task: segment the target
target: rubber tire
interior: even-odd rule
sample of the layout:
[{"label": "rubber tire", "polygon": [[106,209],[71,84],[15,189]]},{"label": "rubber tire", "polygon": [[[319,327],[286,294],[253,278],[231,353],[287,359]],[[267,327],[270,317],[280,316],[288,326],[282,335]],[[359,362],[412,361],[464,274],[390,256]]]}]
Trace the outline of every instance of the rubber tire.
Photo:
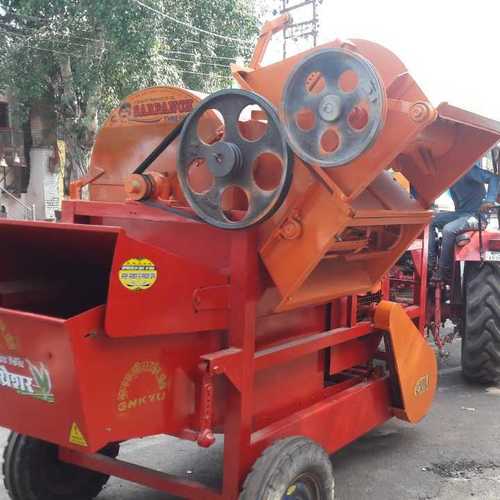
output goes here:
[{"label": "rubber tire", "polygon": [[[101,491],[108,480],[109,476],[61,462],[57,458],[58,446],[41,440],[17,433],[11,431],[4,451],[2,469],[5,488],[12,500],[90,500],[95,498]],[[112,443],[100,452],[115,459],[118,454],[119,448],[118,443]],[[55,481],[47,476],[52,465],[52,472],[57,471],[59,480]]]},{"label": "rubber tire", "polygon": [[245,480],[239,500],[281,500],[290,485],[300,474],[307,473],[317,478],[320,494],[317,500],[334,500],[334,481],[330,459],[323,448],[309,439],[299,436],[295,436],[278,441],[264,451],[260,458],[256,462]]},{"label": "rubber tire", "polygon": [[484,384],[500,383],[500,263],[466,263],[464,280],[465,296],[465,324],[462,342],[462,373],[469,382]]}]

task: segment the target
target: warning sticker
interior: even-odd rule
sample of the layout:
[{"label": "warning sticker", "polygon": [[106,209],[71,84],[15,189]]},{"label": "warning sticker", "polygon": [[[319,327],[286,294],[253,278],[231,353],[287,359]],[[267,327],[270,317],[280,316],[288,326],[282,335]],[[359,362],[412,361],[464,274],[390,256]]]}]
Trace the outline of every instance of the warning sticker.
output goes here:
[{"label": "warning sticker", "polygon": [[77,422],[73,422],[70,432],[69,437],[69,442],[75,445],[86,447],[88,446],[87,442],[83,434],[76,423]]},{"label": "warning sticker", "polygon": [[157,272],[155,264],[147,258],[132,258],[123,263],[119,272],[119,280],[123,286],[130,290],[135,291],[145,290],[153,286],[157,279]]}]

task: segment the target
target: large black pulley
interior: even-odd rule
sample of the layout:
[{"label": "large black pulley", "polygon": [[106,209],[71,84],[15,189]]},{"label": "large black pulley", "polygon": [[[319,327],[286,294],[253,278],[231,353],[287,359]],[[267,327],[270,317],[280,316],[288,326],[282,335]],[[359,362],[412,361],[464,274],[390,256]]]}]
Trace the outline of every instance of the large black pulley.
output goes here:
[{"label": "large black pulley", "polygon": [[[203,100],[187,119],[182,131],[179,145],[177,170],[181,186],[190,205],[200,218],[214,226],[226,229],[243,229],[261,222],[273,214],[282,203],[287,193],[292,175],[292,164],[284,132],[275,109],[267,100],[252,92],[235,89],[217,91]],[[200,132],[207,113],[212,113],[224,124],[219,133],[210,138]],[[203,164],[210,178],[209,183],[201,189],[191,182],[191,169],[197,170]],[[225,204],[225,194],[237,190],[242,210],[236,210],[237,216]],[[245,133],[245,120],[251,133]],[[273,183],[267,182],[272,177]],[[279,163],[279,171],[275,168]],[[249,123],[250,116],[253,123]]]},{"label": "large black pulley", "polygon": [[383,126],[385,115],[385,92],[375,69],[371,63],[359,55],[345,49],[324,49],[313,53],[296,66],[290,75],[284,89],[283,98],[283,116],[289,143],[296,154],[306,162],[324,167],[337,167],[350,162],[363,153],[374,141]]}]

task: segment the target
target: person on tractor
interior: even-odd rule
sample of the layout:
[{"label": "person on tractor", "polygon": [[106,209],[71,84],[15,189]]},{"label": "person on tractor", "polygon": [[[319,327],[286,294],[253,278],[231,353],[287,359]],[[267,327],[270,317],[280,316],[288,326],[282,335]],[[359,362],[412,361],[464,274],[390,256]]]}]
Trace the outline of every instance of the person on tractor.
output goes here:
[{"label": "person on tractor", "polygon": [[[479,161],[460,179],[449,189],[455,208],[455,212],[442,212],[435,215],[431,223],[429,241],[429,259],[430,269],[434,270],[436,266],[437,246],[436,228],[442,231],[442,243],[437,276],[433,278],[446,283],[451,282],[453,268],[455,244],[456,237],[460,234],[479,229],[479,219],[481,219],[482,228],[486,227],[487,221],[485,213],[495,206],[497,197],[500,177],[489,171],[481,168]],[[488,190],[485,189],[485,184],[488,184]]]}]

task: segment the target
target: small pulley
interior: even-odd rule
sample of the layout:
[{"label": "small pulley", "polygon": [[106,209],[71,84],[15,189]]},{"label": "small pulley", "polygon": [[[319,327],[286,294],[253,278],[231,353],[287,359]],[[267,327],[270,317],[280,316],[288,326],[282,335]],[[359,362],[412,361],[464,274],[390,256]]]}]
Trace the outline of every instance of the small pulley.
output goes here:
[{"label": "small pulley", "polygon": [[[288,191],[292,176],[292,164],[285,136],[276,111],[268,101],[253,92],[235,89],[220,90],[203,100],[187,119],[181,134],[178,156],[177,172],[184,194],[192,208],[201,219],[214,226],[226,229],[242,229],[259,223],[272,215],[281,205]],[[221,128],[206,135],[206,113],[214,113],[221,123]],[[196,182],[197,172],[203,168],[205,172],[202,184]]]},{"label": "small pulley", "polygon": [[350,162],[363,153],[373,142],[382,128],[385,118],[385,92],[375,69],[370,62],[353,52],[342,49],[324,49],[313,53],[296,66],[290,75],[284,89],[283,98],[283,116],[289,143],[294,152],[307,163],[316,164],[322,167],[337,167]]}]

